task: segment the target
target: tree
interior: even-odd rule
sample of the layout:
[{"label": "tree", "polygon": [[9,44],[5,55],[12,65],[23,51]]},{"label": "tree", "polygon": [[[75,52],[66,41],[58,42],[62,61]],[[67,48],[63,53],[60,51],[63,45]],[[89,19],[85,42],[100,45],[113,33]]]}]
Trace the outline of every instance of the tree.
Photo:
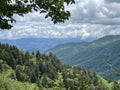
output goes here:
[{"label": "tree", "polygon": [[41,55],[39,51],[40,50],[37,50],[36,55],[36,60],[39,61],[41,57]]},{"label": "tree", "polygon": [[57,77],[58,77],[54,83],[55,85],[53,89],[54,90],[66,90],[66,88],[64,86],[63,81],[63,77],[61,73],[58,73]]},{"label": "tree", "polygon": [[12,23],[16,21],[13,17],[14,14],[16,14],[20,16],[25,16],[23,15],[33,11],[37,11],[41,13],[45,13],[45,18],[51,17],[52,21],[55,23],[59,22],[63,22],[69,18],[70,14],[70,12],[65,10],[65,8],[64,3],[68,4],[67,5],[75,3],[75,1],[73,0],[0,0],[0,28],[3,29],[11,29],[12,27]]},{"label": "tree", "polygon": [[25,64],[28,65],[29,65],[29,63],[30,55],[28,51],[26,51],[25,54]]},{"label": "tree", "polygon": [[114,80],[114,84],[112,89],[115,90],[120,90],[120,86],[119,82],[115,81]]}]

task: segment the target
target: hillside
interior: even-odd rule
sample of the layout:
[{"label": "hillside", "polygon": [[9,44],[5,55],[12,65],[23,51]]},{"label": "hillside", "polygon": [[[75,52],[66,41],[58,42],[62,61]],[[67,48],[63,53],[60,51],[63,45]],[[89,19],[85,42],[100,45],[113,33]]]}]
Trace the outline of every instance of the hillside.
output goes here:
[{"label": "hillside", "polygon": [[70,67],[72,66],[62,64],[56,56],[51,53],[48,55],[42,54],[38,51],[35,53],[30,54],[29,52],[24,52],[20,51],[17,47],[6,44],[0,44],[0,90],[118,90],[120,89],[119,84],[119,82],[113,82],[109,84],[108,82],[101,77],[92,72],[91,72],[80,67]]},{"label": "hillside", "polygon": [[97,40],[93,41],[94,42],[84,43],[70,43],[59,45],[49,50],[49,52],[52,52],[58,56],[63,63],[66,63],[75,66],[75,65],[84,67],[85,68],[96,72],[103,76],[105,78],[109,80],[116,80],[120,79],[120,77],[116,76],[117,75],[115,74],[120,72],[120,56],[120,36],[118,35],[114,36],[110,35],[112,36],[106,36]]},{"label": "hillside", "polygon": [[[13,40],[5,39],[0,39],[0,42],[3,43],[8,43],[10,45],[14,45],[21,49],[25,51],[33,52],[34,50],[36,53],[37,50],[41,50],[39,51],[43,52],[49,49],[54,47],[55,46],[59,44],[62,44],[70,42],[80,42],[84,41],[78,38],[22,38],[20,39],[11,39]],[[89,41],[88,42],[94,39],[85,39],[85,41]]]}]

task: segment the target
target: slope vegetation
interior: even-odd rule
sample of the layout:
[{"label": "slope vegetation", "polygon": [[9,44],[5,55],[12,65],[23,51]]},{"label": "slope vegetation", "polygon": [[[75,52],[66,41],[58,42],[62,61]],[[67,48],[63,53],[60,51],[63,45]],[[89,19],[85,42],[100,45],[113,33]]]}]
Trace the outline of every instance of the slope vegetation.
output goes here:
[{"label": "slope vegetation", "polygon": [[0,44],[0,90],[108,90],[112,89],[113,90],[118,90],[120,87],[117,87],[117,89],[115,89],[115,87],[120,85],[119,84],[117,81],[116,84],[111,84],[114,85],[110,88],[108,83],[106,84],[103,83],[106,81],[99,76],[94,73],[84,69],[80,67],[70,67],[72,66],[62,64],[56,56],[51,53],[48,55],[42,54],[38,51],[35,53],[30,54],[29,52],[23,52],[18,49],[14,46],[10,46],[7,44]]},{"label": "slope vegetation", "polygon": [[116,75],[116,74],[120,72],[120,41],[120,35],[114,36],[110,35],[112,36],[107,36],[94,41],[89,43],[84,42],[82,43],[70,43],[59,45],[49,50],[49,52],[52,52],[58,56],[63,63],[66,63],[75,66],[75,65],[84,67],[85,68],[96,72],[103,76],[105,78],[109,80],[116,80],[120,78],[120,77]]}]

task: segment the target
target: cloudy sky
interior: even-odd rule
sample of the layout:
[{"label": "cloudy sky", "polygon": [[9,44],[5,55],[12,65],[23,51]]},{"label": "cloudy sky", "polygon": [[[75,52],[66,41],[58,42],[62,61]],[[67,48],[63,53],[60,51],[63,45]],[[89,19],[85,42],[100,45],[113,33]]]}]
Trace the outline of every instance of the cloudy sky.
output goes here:
[{"label": "cloudy sky", "polygon": [[7,31],[0,30],[0,38],[14,39],[21,38],[27,38],[31,37],[38,38],[77,38],[87,39],[85,38],[99,38],[108,35],[115,35],[120,34],[120,0],[75,0],[76,2],[76,4],[69,6],[65,9],[70,10],[71,14],[70,20],[65,22],[66,23],[60,23],[55,25],[49,20],[51,19],[44,19],[44,15],[40,15],[37,13],[28,14],[23,17],[20,17],[16,16],[14,17],[18,20],[17,21],[14,25],[14,27],[10,30],[5,30]]}]

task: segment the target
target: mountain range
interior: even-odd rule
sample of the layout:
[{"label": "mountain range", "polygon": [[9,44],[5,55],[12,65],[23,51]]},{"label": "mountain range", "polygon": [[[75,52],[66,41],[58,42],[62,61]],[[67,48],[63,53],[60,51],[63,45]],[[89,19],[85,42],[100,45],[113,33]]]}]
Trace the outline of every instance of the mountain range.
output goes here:
[{"label": "mountain range", "polygon": [[0,44],[0,90],[120,90],[120,81],[111,82],[109,83],[104,79],[100,76],[95,73],[91,72],[80,67],[73,67],[68,65],[62,64],[56,56],[51,53],[49,55],[43,54],[42,54],[38,51],[35,53],[30,54],[27,50],[27,52],[24,52],[19,49],[15,46],[10,45],[6,44]]},{"label": "mountain range", "polygon": [[106,36],[102,38],[95,40],[91,42],[87,42],[73,43],[69,43],[58,45],[53,48],[49,50],[48,51],[48,52],[52,52],[58,56],[63,63],[66,63],[75,66],[81,66],[85,68],[96,72],[103,76],[106,79],[112,81],[110,80],[115,80],[120,79],[120,77],[116,75],[120,72],[120,35],[109,35],[111,36]]},{"label": "mountain range", "polygon": [[84,41],[89,42],[93,40],[92,38],[90,39],[81,40],[80,38],[23,38],[19,39],[11,39],[13,40],[5,39],[0,39],[0,42],[3,43],[8,43],[10,45],[14,45],[21,49],[25,51],[33,52],[34,51],[40,50],[40,52],[44,52],[49,49],[52,48],[57,45],[66,43],[71,42],[83,42]]},{"label": "mountain range", "polygon": [[93,39],[88,39],[84,40],[84,41],[78,38],[41,38],[27,38],[12,40],[4,39],[0,39],[0,42],[3,43],[7,43],[10,45],[14,45],[23,50],[23,51],[27,51],[31,52],[39,50],[43,53],[44,52],[52,52],[63,62],[61,63],[69,64],[73,66],[80,66],[89,70],[96,72],[101,75],[106,79],[110,81],[116,80],[120,79],[120,77],[116,75],[119,74],[120,70],[119,68],[120,66],[120,35],[109,35],[111,36],[106,36],[104,37],[93,41]]}]

